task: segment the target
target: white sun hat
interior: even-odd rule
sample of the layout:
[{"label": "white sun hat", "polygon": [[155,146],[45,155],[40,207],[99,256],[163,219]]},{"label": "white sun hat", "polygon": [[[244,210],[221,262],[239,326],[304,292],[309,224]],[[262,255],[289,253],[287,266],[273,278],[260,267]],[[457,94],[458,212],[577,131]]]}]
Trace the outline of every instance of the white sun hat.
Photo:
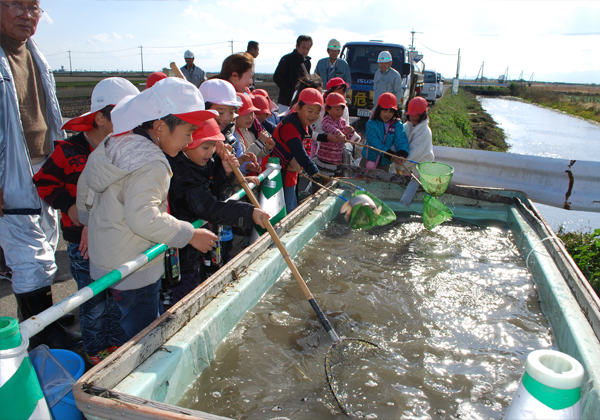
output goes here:
[{"label": "white sun hat", "polygon": [[145,122],[159,119],[171,114],[185,121],[198,126],[203,122],[218,115],[217,111],[205,110],[205,103],[198,89],[188,81],[177,78],[170,77],[159,81],[152,87],[125,101],[119,102],[111,113],[111,118],[115,135],[124,134]]},{"label": "white sun hat", "polygon": [[199,89],[205,101],[210,103],[228,106],[240,107],[243,105],[241,100],[237,96],[234,86],[228,81],[220,79],[211,79],[201,84]]},{"label": "white sun hat", "polygon": [[192,51],[188,50],[184,52],[184,58],[193,58],[191,59],[195,58],[194,53]]},{"label": "white sun hat", "polygon": [[380,63],[385,63],[392,62],[392,56],[390,52],[388,51],[381,51],[378,56],[378,58],[377,62]]},{"label": "white sun hat", "polygon": [[95,114],[107,106],[117,104],[125,97],[139,94],[139,90],[129,80],[119,77],[112,77],[101,80],[95,87],[92,93],[91,102],[91,108],[90,112],[85,113],[79,116],[66,121],[61,128],[74,131],[82,131],[86,132],[92,129],[95,118]]}]

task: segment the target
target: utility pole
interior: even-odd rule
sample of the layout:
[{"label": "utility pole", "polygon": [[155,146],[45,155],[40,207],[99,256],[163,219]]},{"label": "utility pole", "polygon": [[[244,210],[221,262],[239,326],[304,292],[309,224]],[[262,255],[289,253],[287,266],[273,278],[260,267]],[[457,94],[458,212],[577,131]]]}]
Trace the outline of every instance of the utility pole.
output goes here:
[{"label": "utility pole", "polygon": [[72,76],[72,65],[71,56],[71,52],[70,50],[68,51],[69,55],[70,71],[70,76]]},{"label": "utility pole", "polygon": [[231,45],[231,55],[233,55],[233,41],[234,43],[233,39],[230,41],[229,41]]},{"label": "utility pole", "polygon": [[461,57],[460,56],[460,47],[458,50],[457,68],[456,72],[456,76],[457,80],[459,78],[460,62]]},{"label": "utility pole", "polygon": [[143,46],[138,47],[140,48],[141,60],[141,66],[142,76],[144,75],[144,71],[143,58]]},{"label": "utility pole", "polygon": [[414,36],[416,32],[413,29],[411,32],[412,36],[411,47],[411,50],[415,51],[414,50]]},{"label": "utility pole", "polygon": [[484,62],[482,62],[481,71],[481,82],[483,83],[484,66]]}]

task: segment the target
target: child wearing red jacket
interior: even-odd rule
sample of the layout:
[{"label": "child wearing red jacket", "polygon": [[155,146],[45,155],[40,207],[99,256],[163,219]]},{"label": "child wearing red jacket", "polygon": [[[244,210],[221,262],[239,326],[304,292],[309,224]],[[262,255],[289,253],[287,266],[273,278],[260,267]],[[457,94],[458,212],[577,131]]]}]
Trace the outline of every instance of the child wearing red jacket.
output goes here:
[{"label": "child wearing red jacket", "polygon": [[[39,195],[48,205],[61,210],[61,227],[69,255],[71,272],[80,290],[92,282],[89,271],[87,226],[82,226],[79,221],[76,203],[77,183],[91,153],[113,130],[110,113],[119,100],[140,93],[134,85],[124,78],[115,77],[101,80],[93,90],[91,101],[91,111],[66,122],[61,128],[80,132],[64,141],[56,141],[54,151],[33,179]],[[108,335],[116,339],[115,343],[126,337],[118,322],[121,315],[117,307],[108,308],[106,304],[99,302],[100,298],[97,296],[81,305],[79,313],[85,351],[91,364],[97,364],[117,348],[111,340],[100,340],[94,330],[108,331]],[[98,322],[102,313],[112,318],[114,322]]]},{"label": "child wearing red jacket", "polygon": [[317,167],[308,155],[303,145],[303,140],[312,139],[312,130],[310,126],[319,118],[323,102],[322,94],[314,88],[306,88],[300,94],[296,109],[281,121],[276,128],[273,137],[277,141],[271,156],[279,158],[282,166],[282,175],[284,179],[284,190],[286,209],[288,214],[298,206],[296,187],[298,179],[297,171],[302,167],[311,176],[319,172]]}]

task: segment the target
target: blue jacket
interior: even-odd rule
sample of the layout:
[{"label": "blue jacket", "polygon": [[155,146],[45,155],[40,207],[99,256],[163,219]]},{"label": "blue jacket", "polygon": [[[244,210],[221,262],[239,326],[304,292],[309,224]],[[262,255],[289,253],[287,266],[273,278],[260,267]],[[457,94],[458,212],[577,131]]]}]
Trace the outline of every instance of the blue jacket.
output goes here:
[{"label": "blue jacket", "polygon": [[347,83],[351,84],[351,75],[349,66],[345,60],[341,59],[336,59],[335,65],[331,74],[329,73],[330,67],[329,62],[329,58],[324,58],[318,61],[314,74],[319,75],[325,88],[327,82],[331,79],[335,77],[340,77]]},{"label": "blue jacket", "polygon": [[[0,47],[0,187],[3,191],[5,209],[4,214],[40,214],[41,204],[39,195],[33,181],[33,169],[29,158],[29,154],[21,123],[18,100],[11,69],[4,51]],[[62,118],[56,94],[55,82],[51,67],[39,51],[37,45],[31,37],[27,42],[27,47],[39,70],[46,97],[46,108],[50,140],[64,140],[66,136],[64,131],[60,129],[62,125]],[[55,149],[52,141],[50,141],[50,154]]]},{"label": "blue jacket", "polygon": [[[385,134],[385,124],[380,120],[370,119],[366,125],[367,145],[374,147],[383,151],[389,151],[393,145],[398,152],[404,151],[404,153],[399,153],[405,157],[409,155],[409,143],[404,131],[404,126],[400,120],[396,120],[389,128],[387,136]],[[370,149],[363,148],[362,153],[363,158],[373,161],[377,160],[377,156],[382,156],[378,165],[387,165],[392,163],[385,155]]]}]

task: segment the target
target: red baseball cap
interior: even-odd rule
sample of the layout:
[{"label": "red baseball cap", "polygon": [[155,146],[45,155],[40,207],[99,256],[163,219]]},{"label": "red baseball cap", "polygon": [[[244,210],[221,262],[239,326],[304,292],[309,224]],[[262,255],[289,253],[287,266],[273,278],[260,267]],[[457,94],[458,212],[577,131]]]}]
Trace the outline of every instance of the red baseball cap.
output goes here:
[{"label": "red baseball cap", "polygon": [[201,144],[207,141],[224,141],[225,139],[224,135],[221,132],[218,124],[215,119],[210,119],[201,123],[198,129],[195,130],[192,135],[193,139],[192,143],[185,147],[189,149],[195,149]]},{"label": "red baseball cap", "polygon": [[252,100],[249,96],[244,93],[239,93],[239,92],[235,94],[240,98],[241,102],[242,100],[242,105],[238,110],[237,112],[239,116],[243,116],[248,114],[252,112],[260,111],[259,108],[255,107],[252,102]]},{"label": "red baseball cap", "polygon": [[278,106],[271,100],[269,95],[267,91],[263,89],[256,89],[252,92],[255,96],[259,96],[266,97],[269,102],[270,106],[270,109],[271,113],[277,110],[278,110]]},{"label": "red baseball cap", "polygon": [[347,89],[351,86],[343,80],[343,79],[339,77],[336,77],[329,80],[326,85],[326,90],[330,90],[334,87],[342,85],[346,85],[346,89]]},{"label": "red baseball cap", "polygon": [[327,96],[326,101],[326,105],[327,105],[331,107],[338,106],[346,106],[346,101],[345,99],[341,94],[337,93],[331,93]]},{"label": "red baseball cap", "polygon": [[298,97],[298,102],[302,101],[305,105],[319,105],[323,108],[323,97],[321,93],[317,89],[311,88],[306,88],[300,92],[299,99]]},{"label": "red baseball cap", "polygon": [[407,115],[420,115],[427,111],[427,101],[425,98],[421,97],[415,97],[409,102],[408,107]]},{"label": "red baseball cap", "polygon": [[388,92],[381,94],[378,99],[377,105],[384,109],[393,109],[397,110],[398,108],[397,99],[395,95],[389,92]]},{"label": "red baseball cap", "polygon": [[259,109],[259,110],[254,112],[260,114],[269,114],[271,113],[268,100],[267,98],[263,96],[255,95],[254,99],[252,101],[253,105]]},{"label": "red baseball cap", "polygon": [[148,77],[146,83],[146,88],[150,88],[151,87],[157,82],[168,77],[165,73],[161,72],[152,72]]}]

